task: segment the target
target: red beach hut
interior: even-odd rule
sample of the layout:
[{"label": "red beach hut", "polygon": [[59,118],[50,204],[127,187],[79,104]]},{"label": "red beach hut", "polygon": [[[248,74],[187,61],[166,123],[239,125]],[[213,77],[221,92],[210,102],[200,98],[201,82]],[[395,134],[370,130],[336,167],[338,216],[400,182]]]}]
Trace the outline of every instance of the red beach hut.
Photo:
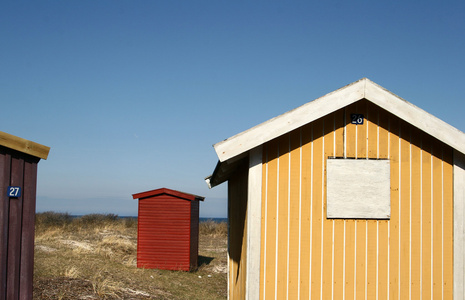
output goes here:
[{"label": "red beach hut", "polygon": [[142,268],[147,268],[190,271],[197,267],[198,259],[199,223],[199,201],[203,201],[204,197],[164,188],[133,194],[133,199],[138,199],[138,232],[137,255],[137,267]]}]

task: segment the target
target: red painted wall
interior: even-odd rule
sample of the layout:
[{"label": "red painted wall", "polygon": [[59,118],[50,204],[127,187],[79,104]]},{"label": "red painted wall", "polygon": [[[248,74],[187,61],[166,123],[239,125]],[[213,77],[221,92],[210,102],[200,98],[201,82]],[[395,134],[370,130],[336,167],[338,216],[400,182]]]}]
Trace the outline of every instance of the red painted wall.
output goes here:
[{"label": "red painted wall", "polygon": [[197,196],[182,193],[166,189],[161,189],[150,192],[146,192],[133,195],[134,199],[139,197],[138,235],[137,266],[141,268],[151,268],[171,270],[183,270],[188,271],[197,268],[198,243],[199,202]]}]

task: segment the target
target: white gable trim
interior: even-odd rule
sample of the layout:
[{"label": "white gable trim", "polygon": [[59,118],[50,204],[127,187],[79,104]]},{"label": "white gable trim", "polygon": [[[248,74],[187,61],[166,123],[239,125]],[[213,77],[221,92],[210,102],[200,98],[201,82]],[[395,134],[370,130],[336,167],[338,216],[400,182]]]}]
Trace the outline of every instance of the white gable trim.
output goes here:
[{"label": "white gable trim", "polygon": [[406,101],[371,81],[365,78],[360,80],[308,103],[288,112],[265,122],[214,145],[215,150],[221,162],[225,161],[304,125],[340,109],[364,98],[372,102],[413,125],[459,151],[465,154],[465,134],[457,129],[410,103]]},{"label": "white gable trim", "polygon": [[465,134],[459,130],[416,106],[406,101],[383,88],[372,82],[367,79],[367,84],[365,90],[365,98],[375,104],[379,106],[425,132],[436,138],[444,143],[465,154]]},{"label": "white gable trim", "polygon": [[301,106],[297,108],[265,122],[214,145],[215,150],[220,161],[222,162],[264,143],[322,117],[334,111],[347,105],[347,101],[352,98],[352,103],[363,98],[364,85],[362,81],[358,81],[343,88]]}]

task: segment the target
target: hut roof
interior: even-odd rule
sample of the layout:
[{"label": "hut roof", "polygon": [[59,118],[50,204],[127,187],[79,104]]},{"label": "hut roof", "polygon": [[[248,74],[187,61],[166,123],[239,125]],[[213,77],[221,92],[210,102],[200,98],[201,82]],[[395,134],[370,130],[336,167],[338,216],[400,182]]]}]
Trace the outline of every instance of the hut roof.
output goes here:
[{"label": "hut roof", "polygon": [[359,80],[283,114],[258,125],[227,139],[213,145],[219,159],[218,163],[213,174],[205,179],[211,188],[227,180],[230,171],[235,163],[242,158],[247,156],[248,151],[271,140],[347,106],[360,100],[365,99],[375,104],[450,146],[460,152],[465,154],[465,134],[459,130],[389,91],[366,78]]},{"label": "hut roof", "polygon": [[23,153],[43,159],[47,159],[50,149],[50,147],[39,144],[19,137],[0,131],[0,145]]},{"label": "hut roof", "polygon": [[187,193],[182,192],[166,188],[159,188],[161,189],[157,189],[139,193],[133,194],[133,199],[140,199],[157,196],[160,195],[165,194],[192,201],[196,200],[199,201],[203,201],[204,197]]}]

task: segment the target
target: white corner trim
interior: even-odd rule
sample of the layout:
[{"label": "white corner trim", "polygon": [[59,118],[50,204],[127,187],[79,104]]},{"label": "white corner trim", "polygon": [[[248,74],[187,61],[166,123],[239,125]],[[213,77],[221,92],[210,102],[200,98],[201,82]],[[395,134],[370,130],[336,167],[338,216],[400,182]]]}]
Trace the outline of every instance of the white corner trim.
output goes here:
[{"label": "white corner trim", "polygon": [[454,153],[454,168],[453,172],[454,192],[454,231],[453,235],[454,247],[454,272],[453,270],[454,285],[453,290],[454,300],[461,300],[465,299],[465,218],[465,155],[455,150]]},{"label": "white corner trim", "polygon": [[260,281],[260,261],[261,239],[261,221],[262,167],[262,147],[258,147],[250,150],[249,161],[248,188],[247,211],[247,238],[246,289],[246,299],[254,300],[255,299],[259,299]]}]

